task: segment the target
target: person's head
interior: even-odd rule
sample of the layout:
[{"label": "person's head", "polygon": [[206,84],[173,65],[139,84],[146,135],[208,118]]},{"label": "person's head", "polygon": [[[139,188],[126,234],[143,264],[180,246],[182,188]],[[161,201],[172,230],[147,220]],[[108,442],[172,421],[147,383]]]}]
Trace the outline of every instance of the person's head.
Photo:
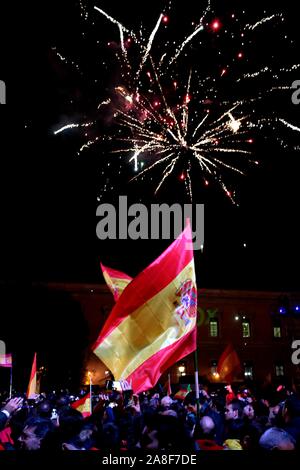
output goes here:
[{"label": "person's head", "polygon": [[53,430],[53,426],[50,420],[48,419],[38,417],[36,418],[31,418],[25,422],[24,428],[18,440],[22,449],[27,450],[37,450],[41,449],[42,442],[49,433]]},{"label": "person's head", "polygon": [[247,404],[243,409],[243,416],[249,419],[250,420],[254,419],[255,415],[255,412],[253,406],[249,404]]},{"label": "person's head", "polygon": [[69,404],[69,398],[70,397],[66,396],[63,395],[59,397],[56,401],[56,408],[59,409],[65,407]]},{"label": "person's head", "polygon": [[209,435],[213,433],[215,428],[215,424],[212,418],[208,416],[203,416],[200,420],[200,427],[203,433]]},{"label": "person's head", "polygon": [[84,419],[82,415],[79,411],[72,408],[68,408],[63,410],[59,410],[59,426],[58,430],[61,437],[62,442],[67,442],[67,440],[74,436],[78,434],[82,428],[83,423]]},{"label": "person's head", "polygon": [[165,416],[172,416],[177,418],[178,416],[177,412],[175,410],[171,409],[167,409],[159,413],[162,415]]},{"label": "person's head", "polygon": [[267,450],[295,450],[295,441],[293,437],[288,433],[284,430],[280,428],[272,427],[263,433],[259,441],[259,446]]},{"label": "person's head", "polygon": [[156,409],[159,407],[159,396],[158,394],[154,394],[152,398],[150,400],[150,407],[155,410]]},{"label": "person's head", "polygon": [[37,408],[37,414],[41,417],[45,418],[49,418],[51,417],[51,413],[52,411],[50,402],[46,400],[44,400],[40,402]]},{"label": "person's head", "polygon": [[18,442],[18,440],[24,428],[25,424],[29,417],[30,412],[28,408],[24,406],[21,410],[11,416],[9,423],[9,425],[11,429],[11,437],[14,442]]},{"label": "person's head", "polygon": [[269,407],[269,412],[268,421],[269,425],[273,425],[278,424],[276,423],[280,421],[279,420],[281,413],[281,408],[280,404],[277,404],[277,405]]},{"label": "person's head", "polygon": [[243,403],[239,400],[233,400],[226,406],[225,413],[225,419],[228,420],[234,420],[242,418],[243,412],[243,407],[244,409]]},{"label": "person's head", "polygon": [[158,430],[156,429],[150,429],[146,426],[145,426],[142,432],[141,441],[141,447],[147,449],[159,449]]},{"label": "person's head", "polygon": [[[181,449],[189,447],[191,436],[183,422],[180,423],[177,417],[168,415],[160,415],[158,418],[157,435],[151,436],[148,437],[152,438],[152,443],[150,448],[157,448],[167,450],[173,449],[177,451]],[[156,444],[159,447],[155,447]]]},{"label": "person's head", "polygon": [[149,410],[144,413],[143,418],[143,423],[144,425],[141,433],[140,440],[140,444],[141,448],[146,449],[146,448],[153,449],[158,448],[159,444],[158,443],[158,439],[157,434],[158,436],[159,422],[159,415],[150,408]]},{"label": "person's head", "polygon": [[108,449],[116,449],[119,447],[120,443],[120,435],[118,427],[114,424],[114,423],[110,422],[104,424],[102,430],[102,441],[103,449],[107,450]]},{"label": "person's head", "polygon": [[246,450],[257,450],[259,447],[259,440],[261,433],[260,428],[256,426],[252,426],[252,424],[250,424],[245,427],[244,428],[241,433],[241,437],[240,441],[243,449]]},{"label": "person's head", "polygon": [[283,407],[283,417],[285,422],[290,422],[292,419],[300,417],[300,399],[297,395],[293,395],[286,400]]},{"label": "person's head", "polygon": [[92,422],[88,423],[83,423],[81,430],[78,434],[71,437],[62,443],[62,450],[88,450],[92,447],[93,443],[93,435],[95,428],[94,424]]},{"label": "person's head", "polygon": [[82,442],[86,442],[91,439],[91,438],[93,434],[97,429],[97,428],[93,422],[85,422],[79,434],[82,441]]},{"label": "person's head", "polygon": [[171,406],[173,402],[173,400],[168,396],[166,396],[162,398],[161,402],[161,406],[165,409],[169,409]]},{"label": "person's head", "polygon": [[196,403],[196,395],[194,391],[190,391],[186,396],[183,403],[184,403],[184,406],[187,407],[190,405],[194,407],[195,407]]}]

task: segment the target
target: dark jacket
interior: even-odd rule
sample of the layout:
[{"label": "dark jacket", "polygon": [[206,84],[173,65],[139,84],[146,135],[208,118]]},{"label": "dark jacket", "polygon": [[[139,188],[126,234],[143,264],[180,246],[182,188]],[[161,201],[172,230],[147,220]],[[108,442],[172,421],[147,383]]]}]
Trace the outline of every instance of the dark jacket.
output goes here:
[{"label": "dark jacket", "polygon": [[0,430],[4,429],[5,426],[8,419],[6,415],[6,414],[1,411],[0,412]]}]

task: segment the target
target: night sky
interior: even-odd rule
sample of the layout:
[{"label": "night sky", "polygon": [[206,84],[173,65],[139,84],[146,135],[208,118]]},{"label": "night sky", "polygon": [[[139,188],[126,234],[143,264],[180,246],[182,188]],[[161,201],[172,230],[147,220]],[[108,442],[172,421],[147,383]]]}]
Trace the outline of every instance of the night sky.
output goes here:
[{"label": "night sky", "polygon": [[[24,376],[28,377],[34,350],[38,352],[38,362],[48,368],[48,383],[54,386],[76,386],[80,379],[80,372],[88,342],[88,328],[79,304],[75,302],[65,293],[50,293],[45,289],[30,290],[31,282],[82,282],[103,283],[99,262],[124,271],[133,277],[155,259],[168,245],[170,241],[99,241],[96,237],[96,210],[104,185],[114,188],[104,194],[101,202],[116,202],[119,195],[128,195],[130,202],[157,203],[189,202],[179,166],[157,196],[153,195],[158,173],[139,184],[127,184],[134,172],[125,159],[121,168],[118,159],[112,160],[110,144],[97,145],[77,156],[78,150],[86,141],[81,132],[74,130],[54,136],[54,130],[68,123],[94,119],[98,102],[103,100],[120,79],[112,50],[118,47],[118,30],[91,9],[96,4],[136,31],[141,21],[149,32],[162,9],[163,2],[113,2],[106,0],[89,2],[87,22],[82,16],[84,12],[76,0],[55,1],[37,6],[26,3],[20,23],[16,20],[14,3],[9,5],[12,27],[0,30],[1,40],[0,80],[4,80],[7,88],[7,104],[0,107],[1,163],[1,238],[0,282],[1,339],[6,341],[8,350],[14,354],[14,385],[24,391]],[[259,132],[254,133],[253,156],[261,165],[250,169],[245,177],[227,174],[230,191],[235,191],[239,206],[233,205],[223,192],[213,184],[206,188],[199,168],[192,167],[193,202],[205,203],[205,253],[195,252],[198,286],[202,288],[263,289],[282,291],[299,290],[300,253],[299,248],[299,133],[283,127],[280,136],[270,132],[268,140]],[[208,24],[218,18],[222,26],[216,33],[208,25],[204,31],[207,47],[198,47],[197,42],[187,49],[190,57],[189,67],[196,65],[205,73],[216,77],[224,66],[229,66],[226,93],[230,95],[235,83],[229,76],[238,78],[239,73],[253,72],[265,64],[277,68],[299,63],[299,22],[292,1],[280,2],[279,9],[274,2],[226,1],[215,0],[215,12],[208,16]],[[203,1],[186,0],[173,2],[174,7],[161,39],[181,40],[189,33],[192,21],[198,21],[204,5]],[[273,22],[255,35],[252,44],[241,46],[240,24],[253,23],[267,14],[285,12],[286,20],[283,29],[275,29]],[[268,107],[277,115],[299,127],[300,121],[300,106],[292,105],[290,89],[267,101]],[[116,128],[109,115],[101,115],[95,129],[87,129],[88,139],[106,133],[113,136]],[[289,86],[300,77],[300,68],[280,78],[280,83]],[[262,88],[267,91],[274,79],[267,74],[260,82]],[[255,90],[255,86],[248,84],[240,90],[247,99]],[[280,149],[276,142],[277,136],[286,140],[290,149]],[[232,61],[243,46],[243,61]],[[183,62],[178,69],[186,77],[187,66]],[[224,34],[225,29],[234,31],[235,40]],[[8,382],[8,376],[2,371],[3,384]],[[57,52],[68,59],[68,64],[57,56]],[[200,97],[191,96],[195,105]],[[4,19],[5,2],[1,2]],[[110,66],[103,68],[104,59]]]},{"label": "night sky", "polygon": [[[4,63],[8,66],[0,78],[7,81],[7,106],[1,108],[1,132],[4,145],[1,196],[4,233],[1,280],[10,280],[103,282],[99,267],[100,259],[107,265],[134,275],[149,264],[168,245],[169,241],[99,241],[95,235],[97,198],[107,178],[114,183],[116,189],[105,194],[103,202],[115,201],[118,194],[128,194],[132,202],[188,202],[179,174],[175,174],[157,196],[153,196],[153,181],[138,185],[128,184],[132,169],[126,168],[118,179],[111,176],[119,168],[108,169],[108,147],[98,145],[77,157],[77,150],[84,142],[80,133],[74,130],[55,136],[54,130],[65,124],[93,117],[98,102],[105,97],[106,92],[118,79],[115,64],[109,70],[102,67],[102,56],[108,60],[111,53],[103,44],[118,39],[118,29],[92,10],[92,6],[97,4],[124,23],[136,29],[142,19],[149,30],[156,21],[164,2],[112,2],[107,0],[88,2],[91,20],[84,22],[79,2],[65,0],[27,11],[26,32],[21,35],[16,54],[4,52]],[[193,176],[195,185],[194,202],[205,203],[205,251],[195,254],[198,287],[242,289],[298,290],[300,258],[299,245],[299,134],[282,126],[282,135],[295,150],[280,150],[271,134],[268,142],[256,134],[254,147],[255,158],[262,163],[249,171],[246,177],[234,176],[231,181],[239,202],[239,207],[233,205],[217,187],[204,188],[200,170],[195,169]],[[215,1],[215,14],[209,15],[209,21],[218,18],[222,24],[218,39],[212,31],[211,47],[198,60],[198,49],[192,50],[192,61],[202,62],[210,71],[214,70],[217,51],[222,42],[222,31],[231,25],[231,13],[243,18],[242,9],[248,10],[251,23],[265,16],[263,12],[285,12],[287,20],[282,33],[274,34],[272,24],[257,36],[253,43],[242,48],[246,62],[251,57],[250,70],[255,72],[255,56],[260,66],[264,57],[270,58],[270,47],[274,50],[272,65],[286,65],[277,61],[285,59],[287,64],[299,63],[298,21],[291,2],[284,2],[284,7],[263,0],[255,7],[251,1]],[[190,0],[183,2],[175,1],[168,26],[171,38],[183,38],[191,21],[198,19],[204,3]],[[291,103],[291,92],[284,91],[278,103],[271,104],[281,116],[299,127],[300,107]],[[300,69],[283,77],[282,83],[287,86],[300,77]],[[113,124],[100,120],[96,131],[114,133]],[[59,59],[53,48],[80,65],[80,73],[74,66]],[[284,39],[285,31],[294,42],[292,46]],[[236,52],[241,47],[237,37]],[[244,63],[240,72],[248,70]],[[263,87],[269,87],[266,77]],[[239,65],[235,64],[236,77]],[[228,58],[232,50],[228,46]]]}]

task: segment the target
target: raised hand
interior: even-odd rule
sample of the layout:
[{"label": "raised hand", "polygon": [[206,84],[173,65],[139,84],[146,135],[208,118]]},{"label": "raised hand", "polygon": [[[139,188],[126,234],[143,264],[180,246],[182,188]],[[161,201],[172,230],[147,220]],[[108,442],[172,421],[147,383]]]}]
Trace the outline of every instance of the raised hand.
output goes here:
[{"label": "raised hand", "polygon": [[10,414],[14,413],[16,411],[21,407],[23,402],[23,398],[17,397],[19,398],[14,398],[9,400],[5,406],[1,409],[1,411],[5,410],[6,411]]}]

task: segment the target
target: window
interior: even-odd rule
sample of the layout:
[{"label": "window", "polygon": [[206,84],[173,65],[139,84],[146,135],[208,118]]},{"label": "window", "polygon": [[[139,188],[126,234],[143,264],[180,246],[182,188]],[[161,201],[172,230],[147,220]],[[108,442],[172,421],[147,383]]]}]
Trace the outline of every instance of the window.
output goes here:
[{"label": "window", "polygon": [[211,363],[211,373],[215,378],[218,375],[217,370],[217,362],[216,360],[212,360]]},{"label": "window", "polygon": [[209,328],[210,336],[213,337],[218,337],[218,321],[215,319],[211,319],[209,323]]},{"label": "window", "polygon": [[183,363],[179,365],[178,368],[178,372],[180,376],[185,376],[186,374],[186,365],[187,364]]},{"label": "window", "polygon": [[243,321],[242,324],[242,334],[243,338],[247,338],[250,337],[250,322],[248,321]]},{"label": "window", "polygon": [[245,379],[253,379],[253,366],[248,363],[247,363],[245,364],[244,365],[244,375]]},{"label": "window", "polygon": [[281,377],[285,375],[284,372],[284,366],[281,364],[279,363],[275,365],[275,373],[276,377]]},{"label": "window", "polygon": [[273,334],[274,338],[281,338],[282,334],[281,336],[281,327],[279,326],[273,326]]}]

